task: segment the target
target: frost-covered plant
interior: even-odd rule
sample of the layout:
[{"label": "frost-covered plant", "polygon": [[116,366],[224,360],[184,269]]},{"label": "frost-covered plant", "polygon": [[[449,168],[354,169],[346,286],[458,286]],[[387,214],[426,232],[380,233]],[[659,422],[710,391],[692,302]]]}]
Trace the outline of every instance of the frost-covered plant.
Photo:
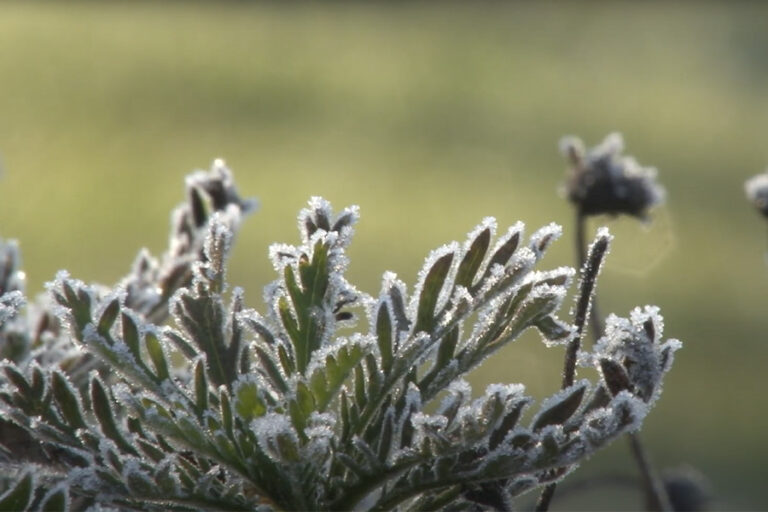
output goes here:
[{"label": "frost-covered plant", "polygon": [[[30,351],[2,362],[0,401],[2,417],[27,433],[41,449],[33,466],[9,450],[0,470],[7,477],[0,495],[0,508],[62,510],[104,506],[140,510],[349,510],[510,508],[513,497],[564,477],[580,462],[623,432],[638,430],[659,393],[680,342],[662,339],[662,320],[655,307],[634,310],[628,319],[611,317],[605,338],[588,352],[579,346],[594,285],[610,235],[600,231],[583,269],[572,323],[556,316],[574,276],[574,269],[534,270],[561,228],[550,224],[525,239],[520,222],[494,240],[496,221],[486,218],[464,241],[436,249],[427,259],[411,293],[395,274],[385,273],[378,298],[362,293],[346,280],[347,250],[358,215],[356,206],[334,214],[326,201],[314,197],[299,216],[300,244],[271,246],[270,253],[278,278],[265,289],[266,309],[262,314],[246,307],[243,290],[226,286],[225,264],[243,205],[232,188],[222,196],[197,183],[231,178],[221,165],[210,174],[199,175],[187,184],[196,191],[186,208],[189,248],[205,240],[188,267],[192,274],[171,295],[158,285],[165,273],[137,263],[132,276],[111,290],[87,285],[62,273],[47,287],[53,305],[43,310],[62,326],[52,337],[97,360],[82,383],[77,369]],[[548,347],[566,346],[569,357],[598,370],[597,381],[574,380],[535,409],[522,384],[494,384],[476,398],[464,377],[500,348],[531,328],[537,329]],[[34,340],[34,324],[16,327],[24,302],[16,284],[1,295],[3,330],[18,329]],[[6,275],[17,276],[14,262],[0,273]],[[173,324],[162,323],[167,303]]]},{"label": "frost-covered plant", "polygon": [[746,181],[744,185],[745,191],[747,198],[763,216],[768,216],[768,171],[761,174],[756,175]]}]

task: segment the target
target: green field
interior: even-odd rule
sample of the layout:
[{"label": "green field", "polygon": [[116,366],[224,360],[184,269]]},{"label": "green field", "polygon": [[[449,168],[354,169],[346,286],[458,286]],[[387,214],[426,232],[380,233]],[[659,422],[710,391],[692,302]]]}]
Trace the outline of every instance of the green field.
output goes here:
[{"label": "green field", "polygon": [[[591,146],[616,129],[624,134],[629,151],[644,164],[656,166],[669,198],[648,227],[627,219],[601,219],[617,236],[599,288],[602,311],[626,315],[634,305],[658,304],[666,319],[666,334],[684,341],[662,398],[642,433],[658,466],[694,465],[711,478],[719,510],[768,508],[764,485],[767,422],[768,284],[766,224],[744,199],[743,181],[768,165],[768,5],[744,3],[476,3],[308,4],[250,3],[0,3],[0,8],[0,237],[20,239],[32,296],[62,267],[85,281],[114,283],[127,271],[136,251],[145,244],[156,254],[165,248],[170,208],[183,199],[183,175],[223,156],[233,169],[243,194],[259,197],[262,208],[244,224],[233,255],[229,281],[245,287],[250,306],[262,308],[261,288],[273,278],[267,255],[269,243],[296,241],[296,214],[310,196],[321,195],[338,207],[360,204],[362,216],[351,250],[350,280],[375,295],[383,271],[394,270],[411,285],[426,253],[444,243],[460,239],[485,216],[494,215],[502,228],[522,219],[530,231],[555,220],[567,233],[544,260],[544,269],[572,263],[573,218],[568,204],[556,194],[566,171],[556,143],[563,134],[580,134]],[[562,351],[543,348],[532,333],[488,363],[473,378],[478,389],[496,381],[522,381],[539,397],[558,388]],[[637,509],[632,493],[594,490],[556,502],[558,508]],[[624,441],[595,457],[576,474],[635,473]]]}]

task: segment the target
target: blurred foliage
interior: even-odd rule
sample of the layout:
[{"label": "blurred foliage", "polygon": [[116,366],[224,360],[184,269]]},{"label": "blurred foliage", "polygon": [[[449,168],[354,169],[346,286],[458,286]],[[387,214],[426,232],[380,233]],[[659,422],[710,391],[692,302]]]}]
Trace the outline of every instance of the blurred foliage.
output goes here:
[{"label": "blurred foliage", "polygon": [[[768,118],[768,35],[762,26],[768,7],[760,3],[653,3],[417,4],[139,3],[1,3],[0,8],[0,155],[4,169],[0,189],[0,235],[20,240],[32,295],[62,267],[81,279],[111,283],[124,274],[141,242],[160,252],[168,225],[158,221],[181,197],[180,177],[221,155],[234,170],[244,193],[259,196],[263,208],[246,223],[235,248],[229,280],[246,287],[249,305],[261,308],[260,288],[273,278],[265,250],[270,242],[291,240],[297,211],[310,195],[321,195],[338,204],[360,204],[364,222],[350,250],[350,278],[372,293],[383,270],[394,270],[412,284],[423,254],[446,240],[459,238],[485,215],[495,215],[503,226],[519,219],[534,227],[556,220],[572,233],[570,207],[555,194],[566,169],[555,145],[562,134],[577,133],[591,146],[612,130],[622,131],[629,151],[645,165],[657,165],[669,204],[654,213],[654,223],[642,228],[632,221],[603,219],[618,237],[599,286],[602,309],[623,314],[641,300],[663,308],[667,334],[686,341],[664,397],[642,432],[659,467],[688,462],[710,475],[720,508],[754,508],[766,505],[761,486],[768,414],[764,406],[765,308],[768,303],[765,225],[743,196],[742,182],[768,165],[765,135]],[[483,367],[473,382],[526,381],[538,397],[553,392],[553,358],[531,337],[517,342],[531,348],[502,365]],[[625,447],[616,446],[587,464],[582,475],[633,471]],[[571,240],[561,240],[549,254],[553,265],[573,262]],[[602,507],[595,491],[582,507]]]}]

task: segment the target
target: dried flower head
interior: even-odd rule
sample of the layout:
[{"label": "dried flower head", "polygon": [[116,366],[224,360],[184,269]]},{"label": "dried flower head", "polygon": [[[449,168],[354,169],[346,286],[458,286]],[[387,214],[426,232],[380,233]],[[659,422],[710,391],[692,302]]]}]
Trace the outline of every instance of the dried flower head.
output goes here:
[{"label": "dried flower head", "polygon": [[655,168],[641,166],[633,157],[621,155],[625,145],[620,133],[611,133],[599,145],[587,151],[579,138],[571,136],[564,137],[560,142],[560,150],[569,159],[571,166],[565,189],[567,197],[579,210],[582,215],[617,214],[627,214],[646,220],[648,210],[663,201],[664,189],[656,181],[657,172]]},{"label": "dried flower head", "polygon": [[760,212],[764,216],[768,217],[768,171],[764,172],[764,173],[754,176],[745,182],[745,191],[748,199]]}]

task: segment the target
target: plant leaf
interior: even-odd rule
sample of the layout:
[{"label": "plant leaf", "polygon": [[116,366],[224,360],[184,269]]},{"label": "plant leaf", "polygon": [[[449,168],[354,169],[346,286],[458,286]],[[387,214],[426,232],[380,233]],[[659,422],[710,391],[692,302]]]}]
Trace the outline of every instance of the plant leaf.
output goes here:
[{"label": "plant leaf", "polygon": [[444,285],[454,257],[454,252],[449,252],[436,260],[426,275],[419,298],[417,313],[416,325],[414,329],[414,333],[431,331],[434,325],[435,310],[440,293]]}]

